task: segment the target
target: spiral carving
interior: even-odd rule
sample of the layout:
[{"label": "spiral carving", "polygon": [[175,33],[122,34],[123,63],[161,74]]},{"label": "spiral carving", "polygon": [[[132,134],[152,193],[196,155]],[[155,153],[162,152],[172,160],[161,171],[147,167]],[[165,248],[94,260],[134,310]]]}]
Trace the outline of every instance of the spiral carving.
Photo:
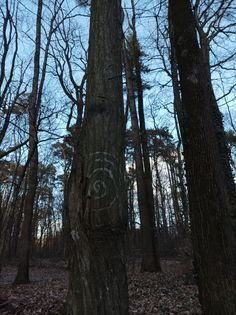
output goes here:
[{"label": "spiral carving", "polygon": [[116,201],[118,197],[118,190],[116,181],[118,177],[118,169],[116,159],[114,155],[110,153],[104,152],[97,152],[90,154],[89,158],[88,177],[89,183],[87,193],[88,198],[89,196],[91,209],[94,211],[98,211],[105,210],[111,208]]}]

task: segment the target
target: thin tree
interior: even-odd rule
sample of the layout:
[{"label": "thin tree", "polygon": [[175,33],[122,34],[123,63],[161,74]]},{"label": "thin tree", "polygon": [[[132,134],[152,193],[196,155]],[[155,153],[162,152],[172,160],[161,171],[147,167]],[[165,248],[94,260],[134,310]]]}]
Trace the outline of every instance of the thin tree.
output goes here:
[{"label": "thin tree", "polygon": [[137,181],[138,200],[140,215],[142,238],[142,256],[141,271],[147,271],[152,272],[161,270],[157,235],[157,230],[155,226],[154,205],[149,203],[152,202],[148,199],[148,195],[147,178],[145,175],[145,169],[143,159],[142,143],[140,135],[140,131],[135,99],[135,89],[134,87],[135,77],[132,70],[132,64],[130,55],[127,49],[128,48],[124,48],[124,59],[126,80],[127,90],[127,99],[130,110],[131,118],[132,134],[132,138],[134,150],[135,169]]},{"label": "thin tree", "polygon": [[[42,13],[44,6],[44,0],[39,0],[37,6],[36,28],[33,72],[32,89],[28,99],[28,110],[29,132],[29,146],[28,159],[29,163],[27,173],[27,192],[24,204],[24,212],[21,237],[21,248],[17,273],[15,283],[20,284],[29,282],[29,262],[31,243],[32,225],[32,221],[36,190],[37,188],[38,154],[39,132],[39,124],[43,119],[40,115],[43,91],[46,77],[46,73],[48,62],[49,51],[52,38],[53,35],[62,21],[57,21],[57,18],[64,0],[56,1],[54,4],[48,30],[46,43],[43,54],[41,54],[42,50],[42,38],[41,34],[43,29],[42,24]],[[42,56],[42,63],[40,62]]]},{"label": "thin tree", "polygon": [[32,89],[31,93],[29,97],[28,112],[29,120],[29,151],[28,156],[29,162],[27,178],[28,178],[27,189],[28,190],[25,198],[24,207],[24,218],[22,227],[21,244],[21,248],[18,269],[16,278],[14,283],[20,284],[29,282],[29,258],[30,254],[31,232],[31,228],[33,212],[34,201],[37,185],[38,152],[38,143],[37,120],[38,114],[37,101],[39,80],[40,68],[40,60],[41,38],[41,22],[42,16],[43,0],[39,0],[38,4],[36,24],[35,46],[34,63],[34,73],[33,80]]},{"label": "thin tree", "polygon": [[[138,195],[138,199],[140,214],[142,237],[142,254],[141,271],[147,271],[152,272],[161,270],[160,263],[158,237],[157,228],[155,224],[155,215],[154,200],[152,182],[152,175],[149,157],[149,151],[147,143],[147,135],[145,121],[143,95],[143,85],[141,69],[142,68],[141,55],[142,55],[136,32],[136,14],[134,1],[131,0],[132,12],[132,21],[129,23],[131,34],[127,42],[127,47],[124,47],[124,59],[127,90],[127,99],[131,114],[132,136],[136,169]],[[135,92],[137,92],[137,97],[138,111],[136,108],[136,97]]]}]

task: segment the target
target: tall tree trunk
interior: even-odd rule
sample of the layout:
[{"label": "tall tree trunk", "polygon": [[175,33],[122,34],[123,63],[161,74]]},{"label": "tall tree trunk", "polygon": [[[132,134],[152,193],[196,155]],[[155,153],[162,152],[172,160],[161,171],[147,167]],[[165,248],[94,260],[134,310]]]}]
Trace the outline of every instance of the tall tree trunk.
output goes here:
[{"label": "tall tree trunk", "polygon": [[200,296],[204,314],[213,314],[217,315],[236,314],[235,261],[236,246],[232,220],[230,216],[231,210],[230,197],[227,184],[224,165],[222,163],[222,153],[220,149],[215,126],[215,118],[212,112],[211,94],[209,88],[209,82],[203,60],[203,55],[198,43],[194,19],[189,0],[169,0],[171,26],[173,30],[173,45],[175,50],[178,64],[183,109],[185,117],[183,126],[185,135],[183,141],[188,189],[193,246],[198,276]]},{"label": "tall tree trunk", "polygon": [[203,63],[205,68],[205,72],[207,75],[207,86],[209,90],[209,96],[211,103],[211,110],[214,124],[215,132],[217,138],[218,148],[220,153],[221,163],[224,171],[225,179],[230,200],[230,213],[234,228],[235,236],[236,238],[236,195],[235,184],[230,162],[230,150],[227,143],[225,130],[223,124],[222,115],[219,109],[217,102],[212,84],[211,78],[210,55],[210,45],[207,36],[202,28],[198,28],[199,32],[198,32],[200,40],[201,49],[203,58]]},{"label": "tall tree trunk", "polygon": [[[180,150],[182,141],[185,136],[184,130],[185,120],[186,119],[183,108],[181,96],[178,76],[178,72],[176,56],[174,47],[171,45],[170,61],[171,67],[171,76],[173,89],[174,101],[174,114],[175,124],[177,132],[178,142],[177,148],[178,160],[178,174],[180,186],[181,194],[181,198],[183,210],[184,219],[185,227],[185,234],[187,234],[189,225],[189,209],[187,197],[187,192],[185,187],[184,178],[184,167],[182,159]],[[169,29],[171,39],[173,35],[172,32],[172,28],[170,24]]]},{"label": "tall tree trunk", "polygon": [[91,6],[91,16],[88,65],[86,107],[85,117],[80,136],[80,150],[76,167],[77,177],[73,177],[72,189],[69,193],[71,202],[69,206],[70,224],[72,240],[72,255],[70,263],[70,282],[67,307],[67,314],[100,315],[128,315],[128,309],[127,284],[124,255],[124,234],[127,224],[127,210],[125,206],[124,177],[124,121],[122,87],[122,66],[121,57],[122,39],[121,2],[116,0],[93,0]]},{"label": "tall tree trunk", "polygon": [[141,225],[142,239],[142,258],[141,271],[147,271],[152,272],[161,270],[160,265],[159,251],[157,234],[157,230],[155,226],[155,214],[150,207],[150,203],[148,200],[147,186],[147,182],[145,176],[143,159],[142,154],[140,134],[137,114],[135,100],[133,81],[133,75],[131,67],[131,63],[128,54],[127,49],[124,53],[126,75],[127,93],[128,101],[131,115],[132,137],[134,149],[134,154],[136,170],[137,185],[138,195],[138,199],[140,214]]},{"label": "tall tree trunk", "polygon": [[37,117],[38,111],[37,104],[39,79],[40,65],[41,26],[42,14],[43,0],[38,0],[38,7],[36,23],[35,53],[34,56],[34,74],[31,94],[29,98],[29,113],[28,111],[29,119],[29,150],[28,157],[29,161],[27,181],[27,191],[24,204],[24,217],[22,227],[22,231],[20,243],[21,248],[17,273],[15,281],[16,284],[27,283],[29,282],[29,263],[31,243],[32,225],[33,210],[34,206],[34,202],[37,186],[38,157],[38,136]]},{"label": "tall tree trunk", "polygon": [[[158,233],[155,224],[155,213],[154,200],[152,180],[152,173],[150,165],[149,152],[147,142],[148,142],[146,129],[145,122],[144,107],[143,98],[143,85],[141,71],[141,53],[138,40],[136,29],[136,18],[135,5],[134,0],[131,0],[132,12],[133,12],[132,19],[132,32],[131,51],[133,62],[134,70],[133,68],[135,74],[134,77],[136,83],[137,91],[138,108],[139,128],[139,133],[141,148],[141,153],[143,161],[143,172],[144,176],[143,179],[145,183],[144,187],[146,191],[146,199],[149,222],[151,231],[154,244],[153,245],[153,249],[154,253],[152,254],[153,258],[155,255],[155,265],[153,265],[154,259],[151,267],[143,258],[142,265],[142,271],[160,271],[159,244]],[[143,246],[147,246],[147,244]]]}]

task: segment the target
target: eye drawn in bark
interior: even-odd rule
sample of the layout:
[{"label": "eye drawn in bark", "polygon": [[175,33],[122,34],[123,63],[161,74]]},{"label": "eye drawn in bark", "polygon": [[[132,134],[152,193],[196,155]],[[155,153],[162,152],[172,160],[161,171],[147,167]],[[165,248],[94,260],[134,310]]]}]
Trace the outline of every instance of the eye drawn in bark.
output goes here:
[{"label": "eye drawn in bark", "polygon": [[89,159],[89,165],[88,174],[89,184],[87,193],[87,197],[90,198],[90,203],[92,211],[99,211],[111,208],[112,206],[118,198],[118,190],[117,186],[116,181],[118,175],[117,172],[119,172],[115,156],[113,154],[106,152],[96,152],[90,154]]}]

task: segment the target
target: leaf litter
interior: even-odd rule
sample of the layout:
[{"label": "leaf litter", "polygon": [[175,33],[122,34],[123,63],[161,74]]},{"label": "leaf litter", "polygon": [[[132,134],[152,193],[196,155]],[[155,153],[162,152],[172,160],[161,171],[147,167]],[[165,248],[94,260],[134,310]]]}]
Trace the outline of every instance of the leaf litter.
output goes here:
[{"label": "leaf litter", "polygon": [[[161,262],[163,272],[159,273],[143,273],[139,272],[138,265],[132,266],[129,263],[128,270],[129,302],[129,315],[198,315],[202,314],[198,298],[198,291],[191,268],[180,261],[168,259]],[[16,267],[9,265],[4,267],[0,279],[0,315],[32,315],[36,314],[51,315],[62,315],[66,299],[68,287],[68,272],[65,261],[54,261],[47,259],[38,259],[31,262],[30,277],[31,281],[29,284],[12,286],[16,272]]]}]

